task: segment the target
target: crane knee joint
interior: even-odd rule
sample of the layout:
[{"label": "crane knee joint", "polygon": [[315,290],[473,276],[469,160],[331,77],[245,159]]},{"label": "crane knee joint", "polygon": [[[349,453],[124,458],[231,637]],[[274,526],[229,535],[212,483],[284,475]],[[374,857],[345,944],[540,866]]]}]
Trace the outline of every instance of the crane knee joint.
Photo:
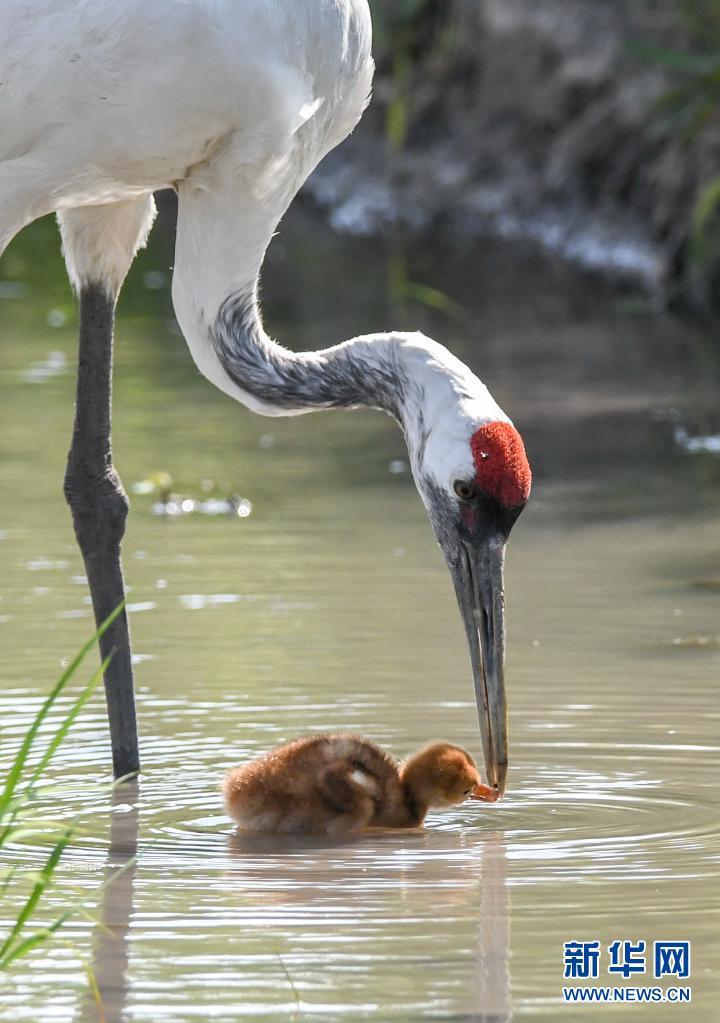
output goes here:
[{"label": "crane knee joint", "polygon": [[64,493],[71,512],[75,530],[82,549],[89,540],[94,547],[97,543],[117,545],[123,537],[129,509],[129,501],[116,470],[111,468],[98,477],[71,459],[68,464],[64,482]]}]

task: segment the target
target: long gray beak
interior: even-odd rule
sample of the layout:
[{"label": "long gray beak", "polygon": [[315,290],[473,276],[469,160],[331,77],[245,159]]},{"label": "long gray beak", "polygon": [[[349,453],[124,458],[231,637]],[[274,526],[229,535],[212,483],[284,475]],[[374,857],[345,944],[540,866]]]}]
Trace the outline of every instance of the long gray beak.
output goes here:
[{"label": "long gray beak", "polygon": [[487,781],[501,796],[505,789],[508,759],[507,713],[504,681],[505,621],[503,574],[505,536],[493,535],[480,541],[461,541],[460,557],[450,568],[468,640]]}]

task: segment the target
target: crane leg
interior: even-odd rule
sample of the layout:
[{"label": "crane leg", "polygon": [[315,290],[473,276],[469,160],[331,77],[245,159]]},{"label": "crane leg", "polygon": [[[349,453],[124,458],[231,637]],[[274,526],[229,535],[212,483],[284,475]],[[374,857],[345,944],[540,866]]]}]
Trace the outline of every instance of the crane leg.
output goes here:
[{"label": "crane leg", "polygon": [[[117,293],[138,245],[144,242],[155,210],[150,196],[113,206],[65,211],[59,216],[66,262],[80,299],[79,352],[75,420],[64,485],[65,495],[71,511],[76,536],[83,557],[96,620],[99,626],[125,597],[120,548],[130,505],[112,461],[111,431],[113,336]],[[130,640],[127,616],[124,610],[99,640],[102,659],[112,655],[104,675],[115,778],[140,771]],[[104,239],[109,247],[100,251]],[[117,247],[126,237],[130,242]]]},{"label": "crane leg", "polygon": [[[115,302],[97,285],[87,284],[80,290],[80,328],[76,409],[73,436],[64,482],[65,495],[70,507],[77,540],[84,560],[96,621],[99,626],[125,597],[120,546],[130,505],[112,461],[110,426],[113,330]],[[99,641],[102,659],[112,654],[104,679],[111,736],[114,774],[118,777],[139,771],[139,760],[130,641],[127,617],[124,609]]]}]

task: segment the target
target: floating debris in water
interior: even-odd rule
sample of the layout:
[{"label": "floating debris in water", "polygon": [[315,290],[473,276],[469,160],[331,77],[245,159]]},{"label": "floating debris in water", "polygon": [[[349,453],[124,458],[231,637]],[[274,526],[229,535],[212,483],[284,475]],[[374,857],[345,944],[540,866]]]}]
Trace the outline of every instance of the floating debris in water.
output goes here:
[{"label": "floating debris in water", "polygon": [[55,617],[58,619],[75,619],[88,617],[91,613],[89,609],[69,609],[67,610],[62,610],[57,612]]},{"label": "floating debris in water", "polygon": [[163,497],[169,497],[173,481],[171,475],[165,471],[158,471],[151,474],[146,478],[133,484],[132,489],[133,493],[140,495],[144,495],[158,493]]},{"label": "floating debris in water", "polygon": [[151,512],[156,515],[172,516],[191,513],[195,508],[195,502],[189,499],[181,500],[170,497],[166,500],[161,500],[153,503],[151,507]]},{"label": "floating debris in water", "polygon": [[674,439],[677,445],[685,452],[691,454],[703,453],[714,454],[720,454],[720,434],[691,436],[685,428],[677,425],[674,429]]},{"label": "floating debris in water", "polygon": [[0,529],[0,541],[7,539],[8,531],[4,529]]},{"label": "floating debris in water", "polygon": [[137,653],[133,653],[131,656],[131,661],[133,665],[136,665],[155,660],[157,655]]},{"label": "floating debris in water", "polygon": [[699,648],[720,649],[720,635],[713,635],[698,634],[681,637],[675,637],[672,641],[672,645],[676,647],[687,648]]},{"label": "floating debris in water", "polygon": [[[172,518],[193,514],[201,514],[209,516],[230,516],[246,518],[252,513],[252,503],[247,499],[235,494],[212,495],[200,500],[186,495],[172,493],[172,476],[164,470],[150,474],[147,478],[133,484],[132,489],[134,493],[141,495],[158,494],[158,499],[151,506],[151,513],[157,516]],[[211,479],[203,479],[200,484],[200,489],[208,495],[217,486]],[[229,484],[221,484],[223,489],[227,489]]]},{"label": "floating debris in water", "polygon": [[241,498],[235,502],[235,513],[238,518],[246,518],[250,516],[252,512],[252,504],[248,499]]},{"label": "floating debris in water", "polygon": [[30,383],[43,383],[52,378],[62,374],[67,370],[67,359],[65,355],[62,351],[53,351],[48,354],[46,359],[34,364],[20,374],[22,381]]},{"label": "floating debris in water", "polygon": [[390,473],[396,475],[404,474],[407,469],[407,463],[401,459],[395,459],[390,462],[388,468]]},{"label": "floating debris in water", "polygon": [[275,443],[275,437],[271,434],[266,433],[259,436],[259,446],[264,449],[269,449],[273,447]]},{"label": "floating debris in water", "polygon": [[59,570],[65,569],[69,567],[69,562],[65,561],[55,561],[45,558],[38,558],[25,563],[25,568],[29,571],[36,571]]},{"label": "floating debris in water", "polygon": [[186,609],[195,610],[204,609],[211,606],[224,605],[236,603],[242,601],[250,601],[259,599],[258,595],[244,595],[232,593],[215,593],[213,594],[189,594],[181,595],[179,599],[181,603]]},{"label": "floating debris in water", "polygon": [[157,605],[154,601],[146,601],[142,602],[128,603],[126,607],[128,613],[136,613],[155,609]]},{"label": "floating debris in water", "polygon": [[152,514],[172,518],[195,513],[211,516],[235,516],[241,518],[247,518],[252,512],[252,505],[250,500],[234,495],[226,499],[212,498],[202,501],[198,501],[191,498],[171,498],[165,501],[156,501],[151,507]]}]

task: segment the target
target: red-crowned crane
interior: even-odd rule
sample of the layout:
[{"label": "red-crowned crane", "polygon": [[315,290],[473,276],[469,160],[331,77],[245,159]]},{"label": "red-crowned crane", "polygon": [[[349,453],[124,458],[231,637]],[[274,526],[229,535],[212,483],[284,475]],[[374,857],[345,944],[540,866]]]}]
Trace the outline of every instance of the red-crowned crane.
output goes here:
[{"label": "red-crowned crane", "polygon": [[[80,304],[79,359],[75,424],[65,479],[65,491],[86,569],[97,622],[102,622],[124,596],[120,549],[129,504],[112,462],[110,431],[113,326],[117,295],[134,256],[145,241],[154,217],[153,191],[171,186],[179,196],[173,295],[177,318],[198,368],[210,381],[253,411],[267,416],[296,415],[314,410],[368,406],[390,413],[404,432],[415,482],[451,571],[469,643],[488,782],[503,791],[507,766],[503,560],[507,535],[530,494],[530,472],[521,437],[480,380],[444,347],[420,333],[389,332],[359,336],[326,350],[298,354],[282,348],[265,334],[258,305],[258,279],[266,248],[286,208],[315,165],[354,128],[368,100],[373,70],[370,15],[366,0],[10,0],[4,0],[0,22],[0,251],[25,224],[56,210],[66,264]],[[124,614],[101,639],[102,654],[116,650],[104,678],[116,776],[139,770],[129,633]]]}]

